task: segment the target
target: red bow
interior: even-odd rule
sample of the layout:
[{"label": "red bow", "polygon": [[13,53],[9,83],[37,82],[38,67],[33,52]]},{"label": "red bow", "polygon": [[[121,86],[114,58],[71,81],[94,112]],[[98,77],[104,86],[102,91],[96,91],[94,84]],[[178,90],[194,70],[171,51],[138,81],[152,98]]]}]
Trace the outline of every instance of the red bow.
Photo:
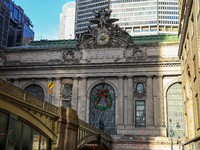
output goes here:
[{"label": "red bow", "polygon": [[102,91],[99,89],[97,89],[98,93],[97,95],[99,96],[97,100],[93,105],[96,107],[96,106],[99,102],[103,94],[103,96],[107,104],[110,106],[112,104],[107,100],[106,96],[109,94],[107,94],[108,90],[107,88]]}]

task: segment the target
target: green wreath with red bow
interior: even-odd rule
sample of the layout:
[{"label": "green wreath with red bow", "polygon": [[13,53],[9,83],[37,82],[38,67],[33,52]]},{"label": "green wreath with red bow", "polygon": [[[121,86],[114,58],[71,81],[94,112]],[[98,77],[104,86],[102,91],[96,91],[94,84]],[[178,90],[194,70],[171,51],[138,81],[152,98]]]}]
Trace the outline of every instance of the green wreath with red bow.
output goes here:
[{"label": "green wreath with red bow", "polygon": [[[96,109],[101,110],[106,110],[111,107],[113,99],[112,100],[111,94],[110,94],[108,89],[107,88],[103,90],[97,89],[97,93],[94,95],[92,99],[93,105]],[[100,101],[102,97],[102,95],[106,103],[106,106],[102,107],[101,108],[98,104]]]}]

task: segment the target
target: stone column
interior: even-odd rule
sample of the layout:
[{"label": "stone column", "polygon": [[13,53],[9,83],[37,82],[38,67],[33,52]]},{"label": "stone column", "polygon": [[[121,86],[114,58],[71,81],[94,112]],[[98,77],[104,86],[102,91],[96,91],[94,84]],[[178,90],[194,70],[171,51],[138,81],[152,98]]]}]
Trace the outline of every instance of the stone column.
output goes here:
[{"label": "stone column", "polygon": [[159,113],[160,117],[159,115],[160,120],[158,121],[161,121],[157,123],[162,124],[164,121],[165,123],[164,116],[164,100],[163,85],[163,76],[158,76],[158,80],[157,78],[159,86],[158,89],[158,94],[159,92],[158,96],[158,100],[160,104],[160,115]]},{"label": "stone column", "polygon": [[59,109],[59,116],[60,116],[58,120],[58,129],[57,133],[58,139],[57,144],[52,145],[52,150],[65,150],[63,149],[70,150],[77,150],[77,148],[78,140],[77,142],[78,136],[78,128],[79,126],[77,112],[68,107],[65,108],[61,107]]},{"label": "stone column", "polygon": [[78,106],[78,79],[79,78],[75,77],[74,76],[73,81],[72,96],[71,105],[72,103],[72,109],[76,110],[77,112]]},{"label": "stone column", "polygon": [[147,76],[147,93],[146,108],[146,125],[148,126],[152,126],[154,123],[154,105],[152,96],[154,95],[152,95],[153,91],[153,83],[152,76]]},{"label": "stone column", "polygon": [[86,115],[87,103],[86,99],[87,101],[86,97],[87,93],[87,81],[86,77],[82,77],[84,78],[80,79],[79,83],[79,87],[78,100],[78,115],[81,120],[86,121]]},{"label": "stone column", "polygon": [[164,107],[163,108],[161,107],[163,100],[160,96],[160,92],[162,92],[162,86],[161,88],[162,83],[159,82],[161,82],[159,76],[154,76],[153,79],[153,96],[154,112],[154,125],[156,126],[160,126],[161,124],[160,119],[161,121],[161,111],[163,111]]},{"label": "stone column", "polygon": [[134,118],[135,114],[134,113],[134,108],[133,110],[135,103],[134,105],[133,96],[133,77],[132,76],[128,76],[128,80],[127,85],[128,89],[127,87],[128,91],[128,105],[127,109],[128,113],[128,125],[133,125],[134,123]]},{"label": "stone column", "polygon": [[61,87],[61,82],[60,78],[55,78],[57,79],[53,80],[53,82],[55,86],[53,87],[52,94],[52,104],[57,106],[61,106],[62,105],[61,98],[61,91],[60,93]]},{"label": "stone column", "polygon": [[128,81],[126,76],[124,79],[124,90],[123,91],[124,95],[123,100],[124,98],[124,125],[127,125],[128,123],[128,113],[130,116],[130,113],[128,111],[128,87],[127,86],[128,82],[127,84]]},{"label": "stone column", "polygon": [[124,95],[123,90],[124,85],[123,81],[123,77],[121,76],[119,77],[118,78],[118,89],[119,93],[118,100],[118,105],[117,103],[118,107],[118,115],[117,113],[118,117],[118,120],[117,121],[118,125],[123,125],[124,121],[123,111],[124,107],[123,100],[124,97],[122,96]]}]

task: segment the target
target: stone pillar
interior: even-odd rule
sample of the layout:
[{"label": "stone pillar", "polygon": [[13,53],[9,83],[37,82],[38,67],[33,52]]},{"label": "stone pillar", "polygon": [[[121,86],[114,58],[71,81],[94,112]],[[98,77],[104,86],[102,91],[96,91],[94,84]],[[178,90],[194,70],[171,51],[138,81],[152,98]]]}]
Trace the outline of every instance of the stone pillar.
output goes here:
[{"label": "stone pillar", "polygon": [[[61,98],[61,93],[60,95],[61,91],[60,93],[61,87],[61,82],[60,78],[55,78],[57,79],[53,80],[53,82],[55,86],[53,87],[52,94],[52,104],[57,106],[61,106],[62,105]],[[50,99],[51,101],[51,98]]]},{"label": "stone pillar", "polygon": [[162,83],[159,82],[161,82],[159,76],[154,76],[153,79],[153,96],[154,112],[154,125],[156,126],[160,126],[162,124],[160,120],[161,120],[161,111],[163,111],[164,107],[162,109],[161,103],[163,103],[163,99],[160,96],[160,95],[162,92],[162,86],[161,88]]},{"label": "stone pillar", "polygon": [[124,98],[124,125],[127,125],[128,123],[128,113],[130,116],[130,113],[128,111],[128,86],[127,88],[128,81],[126,76],[124,79],[124,90],[123,91],[124,95],[123,100]]},{"label": "stone pillar", "polygon": [[87,93],[87,81],[86,77],[82,77],[84,78],[80,79],[79,83],[79,87],[78,100],[78,116],[81,120],[86,121],[86,115],[87,103],[86,99],[87,101],[86,97]]},{"label": "stone pillar", "polygon": [[128,91],[128,105],[127,109],[128,113],[128,125],[133,125],[134,123],[134,118],[135,114],[134,113],[134,108],[133,110],[135,103],[134,105],[133,96],[133,77],[132,76],[128,76],[128,80],[127,85],[128,89],[127,87]]},{"label": "stone pillar", "polygon": [[154,125],[154,109],[153,96],[152,98],[153,94],[152,96],[153,90],[153,83],[152,76],[147,76],[147,93],[146,108],[146,124],[147,126],[151,126]]},{"label": "stone pillar", "polygon": [[77,150],[77,146],[78,126],[79,128],[77,112],[68,107],[65,108],[61,107],[59,109],[59,114],[60,116],[58,120],[58,141],[57,145],[53,145],[52,148],[52,150],[65,150],[63,149],[70,150]]},{"label": "stone pillar", "polygon": [[78,79],[76,76],[74,79],[73,77],[73,81],[72,96],[72,101],[71,99],[72,109],[73,109],[77,111],[79,110],[77,110],[78,108]]},{"label": "stone pillar", "polygon": [[124,106],[123,102],[124,104],[123,98],[124,98],[123,94],[124,95],[123,91],[124,93],[123,86],[124,88],[123,77],[119,76],[121,77],[118,77],[118,92],[119,90],[118,102],[117,107],[118,105],[118,120],[117,121],[118,125],[123,125],[124,121],[124,117],[123,115],[124,111],[123,113]]},{"label": "stone pillar", "polygon": [[160,117],[159,116],[160,120],[158,121],[161,121],[157,123],[162,124],[164,121],[165,123],[164,116],[164,100],[163,85],[163,76],[158,76],[158,80],[157,78],[159,86],[158,87],[158,94],[159,92],[158,96],[158,100],[160,104],[160,115],[159,113]]}]

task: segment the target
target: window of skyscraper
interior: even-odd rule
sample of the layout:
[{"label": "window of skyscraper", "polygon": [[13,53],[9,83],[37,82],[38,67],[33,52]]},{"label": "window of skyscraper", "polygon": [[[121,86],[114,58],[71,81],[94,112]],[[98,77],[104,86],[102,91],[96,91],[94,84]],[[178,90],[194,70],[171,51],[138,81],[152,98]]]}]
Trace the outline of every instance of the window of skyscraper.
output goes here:
[{"label": "window of skyscraper", "polygon": [[10,11],[11,9],[10,13],[10,17],[13,17],[14,7],[12,3],[10,6]]},{"label": "window of skyscraper", "polygon": [[4,2],[7,7],[9,7],[9,2],[10,1],[6,0]]},{"label": "window of skyscraper", "polygon": [[14,12],[14,18],[17,22],[18,18],[19,12],[15,7]]}]

